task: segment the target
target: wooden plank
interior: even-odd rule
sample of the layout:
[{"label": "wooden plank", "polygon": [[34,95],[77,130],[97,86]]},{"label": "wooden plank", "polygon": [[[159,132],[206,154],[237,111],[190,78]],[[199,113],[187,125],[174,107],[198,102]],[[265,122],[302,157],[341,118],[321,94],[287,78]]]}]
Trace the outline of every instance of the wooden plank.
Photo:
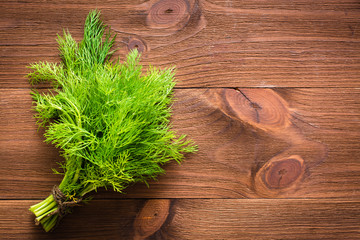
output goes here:
[{"label": "wooden plank", "polygon": [[245,1],[235,2],[192,0],[134,2],[106,0],[95,4],[75,3],[65,0],[54,2],[32,1],[26,4],[7,1],[2,5],[0,41],[0,87],[28,87],[24,76],[27,72],[26,66],[32,62],[43,60],[58,61],[55,40],[57,33],[61,33],[63,28],[68,28],[77,40],[81,38],[84,19],[90,9],[99,8],[103,13],[104,21],[113,27],[119,36],[115,46],[120,48],[119,56],[124,57],[130,48],[136,45],[143,51],[143,63],[164,67],[176,65],[178,69],[177,77],[179,81],[178,87],[360,87],[360,80],[360,34],[359,29],[360,3],[354,0],[334,1],[322,1],[320,5],[308,0],[294,1],[273,0],[269,1]]},{"label": "wooden plank", "polygon": [[156,199],[142,200],[134,199],[132,200],[94,200],[84,207],[75,208],[73,213],[63,219],[61,225],[52,233],[44,233],[39,226],[34,226],[32,214],[26,209],[36,201],[0,200],[0,235],[6,239],[65,239],[195,239],[356,239],[360,238],[359,222],[360,218],[360,201],[320,199],[313,200],[305,199],[300,200],[292,199],[204,199],[180,199],[176,200],[162,199]]},{"label": "wooden plank", "polygon": [[0,233],[2,239],[92,239],[130,239],[133,219],[135,218],[139,207],[141,207],[142,200],[100,201],[95,200],[83,207],[79,207],[75,208],[71,216],[66,216],[58,227],[55,232],[46,233],[41,227],[34,224],[34,218],[32,213],[27,209],[38,201],[31,200],[16,200],[8,201],[0,200]]},{"label": "wooden plank", "polygon": [[[360,239],[360,160],[360,47],[360,2],[356,0],[299,0],[295,1],[277,0],[238,1],[212,0],[105,0],[98,2],[63,0],[56,1],[26,0],[16,2],[5,0],[1,2],[0,27],[0,238],[9,239],[337,239]],[[187,156],[181,166],[174,163],[165,166],[167,174],[150,183],[150,189],[142,184],[128,187],[126,195],[100,189],[88,206],[75,208],[72,216],[67,216],[55,232],[45,234],[33,221],[33,215],[26,209],[48,195],[52,186],[61,182],[61,176],[52,174],[51,168],[57,168],[56,162],[62,161],[57,149],[44,143],[43,130],[38,131],[33,116],[29,85],[25,77],[28,63],[39,61],[59,61],[55,36],[67,27],[77,40],[81,39],[84,20],[89,10],[97,8],[102,11],[104,20],[118,35],[115,47],[120,49],[117,55],[123,59],[129,50],[136,47],[142,52],[142,64],[164,67],[176,65],[178,82],[172,122],[177,132],[187,134],[199,144],[199,152]]]},{"label": "wooden plank", "polygon": [[[177,100],[173,107],[174,114],[172,119],[174,127],[179,133],[186,133],[199,144],[199,153],[189,155],[181,166],[175,163],[164,166],[168,173],[156,182],[151,182],[150,189],[141,184],[129,188],[126,195],[100,191],[98,197],[103,198],[143,197],[156,198],[296,198],[359,198],[360,194],[359,180],[360,176],[360,151],[358,147],[360,140],[360,116],[359,89],[308,88],[296,89],[219,89],[177,89],[175,96]],[[0,177],[1,199],[30,199],[46,197],[52,186],[60,181],[61,176],[52,175],[51,168],[56,166],[56,162],[61,160],[56,149],[43,143],[42,132],[36,132],[37,128],[32,117],[31,102],[28,89],[1,89],[0,94],[0,133],[0,152],[1,160]]]}]

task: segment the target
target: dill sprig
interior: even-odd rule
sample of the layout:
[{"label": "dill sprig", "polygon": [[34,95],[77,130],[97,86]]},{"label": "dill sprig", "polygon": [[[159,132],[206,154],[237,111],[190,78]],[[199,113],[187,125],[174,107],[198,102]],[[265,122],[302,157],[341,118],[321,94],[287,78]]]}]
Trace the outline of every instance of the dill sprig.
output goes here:
[{"label": "dill sprig", "polygon": [[[174,69],[161,70],[154,67],[149,67],[146,74],[142,74],[142,68],[139,62],[139,53],[135,50],[129,53],[125,62],[110,61],[115,38],[100,19],[100,12],[95,10],[89,13],[85,22],[84,36],[81,42],[76,42],[68,31],[64,31],[63,36],[57,36],[62,63],[41,62],[30,65],[31,72],[28,76],[31,84],[47,81],[52,82],[53,90],[46,93],[40,93],[35,90],[31,93],[35,103],[36,117],[40,126],[45,127],[46,142],[51,143],[60,148],[64,161],[61,165],[64,176],[59,188],[66,198],[66,202],[76,203],[88,193],[102,187],[121,192],[130,184],[141,182],[147,183],[147,179],[154,179],[164,171],[161,166],[171,160],[179,162],[183,159],[183,153],[196,151],[196,146],[183,135],[178,137],[171,129],[169,118],[171,114],[170,105],[173,99]],[[59,204],[51,194],[47,199],[29,208],[36,215],[36,222],[41,224],[46,232],[52,230],[61,218],[70,209],[59,209]]]}]

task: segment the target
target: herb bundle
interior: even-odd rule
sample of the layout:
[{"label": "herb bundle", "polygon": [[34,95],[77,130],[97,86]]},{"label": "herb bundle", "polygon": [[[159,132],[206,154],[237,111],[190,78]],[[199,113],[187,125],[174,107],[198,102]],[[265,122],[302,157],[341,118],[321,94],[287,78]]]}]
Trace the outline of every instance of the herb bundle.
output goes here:
[{"label": "herb bundle", "polygon": [[143,75],[139,62],[139,53],[135,50],[129,53],[125,62],[110,61],[115,38],[100,19],[100,13],[96,10],[90,12],[85,22],[83,40],[77,44],[68,31],[64,31],[63,37],[57,36],[62,63],[41,62],[30,65],[31,72],[28,76],[31,84],[47,81],[51,82],[54,89],[46,94],[33,90],[32,95],[35,103],[36,117],[40,126],[45,127],[46,142],[55,144],[61,151],[64,161],[61,165],[64,177],[59,186],[55,186],[51,194],[46,199],[30,208],[36,217],[36,223],[42,225],[45,231],[51,231],[63,216],[71,211],[71,207],[84,200],[86,194],[101,187],[108,188],[121,192],[130,184],[154,179],[164,171],[161,166],[171,160],[182,161],[183,153],[194,152],[196,148],[191,141],[185,139],[185,135],[178,136],[171,129],[169,118],[171,114],[170,105],[173,99],[174,75],[173,69],[161,70],[151,66]]}]

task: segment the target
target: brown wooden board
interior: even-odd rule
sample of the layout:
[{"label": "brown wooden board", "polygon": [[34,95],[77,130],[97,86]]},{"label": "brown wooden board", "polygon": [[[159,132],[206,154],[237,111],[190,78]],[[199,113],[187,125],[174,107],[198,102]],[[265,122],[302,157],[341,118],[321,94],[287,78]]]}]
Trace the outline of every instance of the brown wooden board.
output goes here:
[{"label": "brown wooden board", "polygon": [[89,4],[66,1],[53,1],[46,4],[40,1],[31,1],[27,3],[17,3],[10,1],[2,2],[2,13],[0,17],[0,64],[1,78],[0,87],[23,87],[28,85],[23,77],[27,72],[25,66],[32,62],[43,60],[58,61],[56,34],[61,34],[63,28],[67,28],[77,40],[81,39],[84,20],[89,10],[96,8],[102,10],[104,21],[111,26],[118,35],[116,46],[120,49],[119,54],[123,58],[129,49],[137,46],[143,53],[143,63],[164,67],[176,65],[178,70],[177,78],[180,82],[177,87],[359,87],[360,67],[359,29],[360,25],[360,1],[323,1],[315,4],[311,1],[300,1],[292,2],[276,0],[266,1],[232,1],[228,2],[191,0],[158,1],[105,1]]},{"label": "brown wooden board", "polygon": [[[360,2],[356,0],[256,0],[150,0],[56,1],[26,0],[20,1],[2,0],[1,4],[0,23],[0,239],[360,239]],[[57,162],[62,161],[57,148],[43,142],[43,129],[38,130],[33,114],[29,84],[25,76],[30,71],[26,67],[31,63],[41,61],[60,62],[55,36],[67,28],[76,40],[81,40],[84,20],[90,9],[101,9],[103,19],[117,34],[115,57],[124,58],[130,49],[137,48],[142,54],[142,64],[162,67],[177,66],[175,100],[173,107],[172,123],[177,132],[188,134],[199,146],[199,153],[188,155],[181,165],[172,162],[164,167],[167,173],[151,183],[149,189],[143,184],[131,185],[124,194],[100,189],[88,206],[74,208],[72,216],[66,216],[54,232],[46,233],[37,225],[28,207],[49,195],[52,187],[61,181],[61,175],[53,174],[51,168],[58,168]],[[45,91],[50,85],[41,83],[40,89]]]},{"label": "brown wooden board", "polygon": [[[360,152],[358,146],[360,138],[360,116],[359,89],[306,88],[302,89],[234,89],[218,88],[216,89],[180,89],[176,90],[172,121],[175,129],[180,133],[187,133],[199,146],[199,153],[188,155],[182,166],[175,163],[164,166],[168,174],[160,177],[159,181],[150,183],[150,189],[140,183],[126,191],[126,197],[177,198],[255,198],[272,197],[321,198],[338,197],[359,198]],[[43,130],[39,130],[34,119],[29,89],[1,89],[0,93],[1,99],[1,152],[3,166],[0,170],[1,188],[1,198],[11,199],[24,198],[32,199],[43,197],[50,192],[51,186],[61,181],[61,176],[52,174],[51,168],[58,168],[56,163],[61,161],[57,149],[43,142]],[[121,194],[104,193],[101,197],[123,198]]]},{"label": "brown wooden board", "polygon": [[0,233],[3,239],[175,239],[289,239],[360,239],[359,223],[360,219],[360,202],[356,201],[323,199],[324,200],[272,199],[182,199],[175,200],[167,199],[150,199],[144,200],[136,199],[128,200],[94,200],[86,206],[75,208],[72,214],[65,217],[62,223],[54,232],[48,233],[43,232],[40,227],[34,225],[31,213],[26,209],[36,201],[22,200],[6,200],[0,201]]}]

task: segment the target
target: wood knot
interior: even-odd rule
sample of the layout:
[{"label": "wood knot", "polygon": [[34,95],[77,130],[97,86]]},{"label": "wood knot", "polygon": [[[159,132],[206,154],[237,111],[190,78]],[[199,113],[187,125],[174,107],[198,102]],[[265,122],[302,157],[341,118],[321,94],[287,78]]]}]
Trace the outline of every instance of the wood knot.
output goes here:
[{"label": "wood knot", "polygon": [[271,163],[266,169],[263,175],[263,182],[270,188],[278,189],[280,188],[284,188],[289,186],[298,179],[300,175],[301,175],[303,170],[302,167],[302,162],[294,158],[288,158],[290,159],[286,159]]},{"label": "wood knot", "polygon": [[189,8],[189,2],[186,0],[160,0],[153,5],[150,9],[148,13],[146,21],[147,25],[151,28],[159,29],[168,28],[176,26],[180,29],[185,26],[188,21],[190,17]]},{"label": "wood knot", "polygon": [[128,42],[127,47],[128,45],[128,50],[130,50],[137,49],[139,53],[142,53],[146,51],[147,49],[147,47],[145,43],[140,39],[135,37],[131,37]]},{"label": "wood knot", "polygon": [[255,177],[255,186],[257,191],[262,195],[272,196],[276,195],[282,191],[285,191],[294,186],[302,180],[305,172],[305,167],[304,160],[298,155],[292,155],[285,158],[273,158],[264,165],[257,173]]},{"label": "wood knot", "polygon": [[288,105],[284,99],[283,99],[271,89],[225,89],[224,96],[227,107],[227,112],[229,116],[234,117],[258,128],[266,130],[274,130],[288,127],[291,123],[290,119],[291,117]]},{"label": "wood knot", "polygon": [[143,239],[148,237],[152,235],[159,230],[166,220],[169,214],[170,203],[170,199],[153,199],[147,201],[141,210],[138,214],[134,222],[135,239]]}]

